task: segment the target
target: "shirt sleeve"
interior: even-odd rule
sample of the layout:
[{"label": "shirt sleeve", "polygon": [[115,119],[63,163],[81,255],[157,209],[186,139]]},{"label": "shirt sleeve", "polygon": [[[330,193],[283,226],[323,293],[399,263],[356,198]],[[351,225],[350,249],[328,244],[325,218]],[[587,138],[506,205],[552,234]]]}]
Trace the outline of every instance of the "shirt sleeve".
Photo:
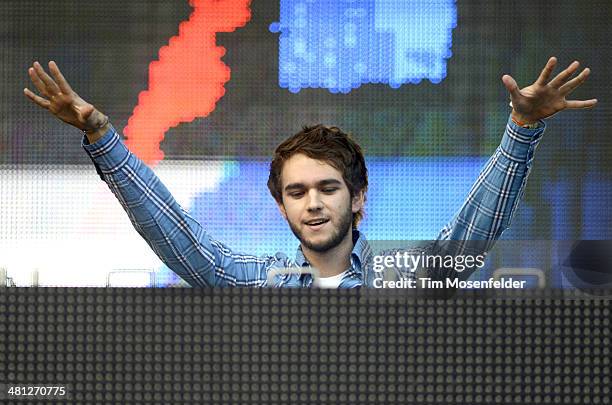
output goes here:
[{"label": "shirt sleeve", "polygon": [[127,213],[135,229],[145,240],[161,260],[171,269],[192,286],[249,286],[265,286],[268,271],[275,261],[274,257],[257,257],[253,255],[236,254],[223,244],[210,238],[197,221],[184,211],[152,170],[127,149],[116,130],[111,127],[103,137],[93,144],[89,144],[85,136],[82,145],[93,162],[99,175],[107,184]]},{"label": "shirt sleeve", "polygon": [[492,247],[494,243],[508,227],[524,192],[527,178],[531,169],[535,150],[542,137],[545,127],[544,121],[540,121],[540,127],[533,129],[521,128],[509,119],[501,142],[492,157],[488,160],[468,194],[466,199],[459,211],[441,231],[438,236],[437,240],[489,240],[488,248]]},{"label": "shirt sleeve", "polygon": [[[454,256],[465,255],[485,255],[492,248],[503,232],[508,228],[525,189],[526,181],[532,166],[534,153],[545,129],[545,122],[539,121],[539,127],[532,129],[524,128],[517,125],[509,118],[501,142],[492,157],[488,160],[468,194],[466,199],[459,211],[441,231],[430,249],[437,254]],[[455,277],[466,280],[474,270],[456,272],[449,270],[431,269],[427,272],[433,277],[440,279]]]}]

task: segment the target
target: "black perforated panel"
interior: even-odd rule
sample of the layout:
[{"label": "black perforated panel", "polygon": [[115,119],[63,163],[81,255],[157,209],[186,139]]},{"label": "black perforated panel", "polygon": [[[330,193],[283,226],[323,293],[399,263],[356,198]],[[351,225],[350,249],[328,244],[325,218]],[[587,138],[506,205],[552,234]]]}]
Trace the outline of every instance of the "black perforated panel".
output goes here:
[{"label": "black perforated panel", "polygon": [[128,403],[159,404],[179,403],[304,404],[411,403],[430,404],[453,403],[488,404],[577,403],[610,404],[610,302],[604,299],[482,299],[466,296],[443,300],[387,298],[383,293],[360,291],[291,290],[105,289],[1,289],[0,294],[0,382],[24,385],[50,383],[69,387],[66,402],[108,404]]}]

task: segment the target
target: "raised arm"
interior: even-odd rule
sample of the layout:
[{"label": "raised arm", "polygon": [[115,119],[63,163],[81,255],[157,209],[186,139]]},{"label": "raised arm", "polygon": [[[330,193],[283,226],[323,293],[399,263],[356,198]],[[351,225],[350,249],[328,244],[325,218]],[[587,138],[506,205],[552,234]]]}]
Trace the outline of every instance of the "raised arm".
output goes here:
[{"label": "raised arm", "polygon": [[551,57],[535,82],[521,90],[510,75],[502,76],[502,81],[509,93],[513,109],[504,132],[500,145],[484,167],[470,191],[462,207],[449,223],[443,228],[438,236],[438,244],[441,249],[450,254],[462,254],[471,244],[443,242],[444,241],[485,241],[477,244],[472,243],[472,250],[488,252],[503,232],[508,227],[524,192],[527,178],[532,166],[533,155],[546,126],[542,120],[566,109],[581,108],[591,108],[597,103],[597,99],[583,100],[567,100],[566,96],[585,81],[591,71],[587,68],[574,78],[570,79],[579,67],[579,62],[574,62],[550,81],[549,79],[557,62],[556,58]]},{"label": "raised arm", "polygon": [[50,77],[39,63],[35,62],[28,72],[41,97],[28,89],[24,89],[25,95],[38,105],[48,110],[59,119],[86,132],[86,137],[83,141],[83,146],[93,161],[100,176],[107,184],[127,213],[133,225],[163,262],[192,286],[264,286],[269,268],[280,263],[276,257],[260,257],[236,254],[219,242],[214,240],[202,229],[201,225],[184,211],[150,168],[128,150],[106,116],[74,92],[54,62],[49,63]]},{"label": "raised arm", "polygon": [[444,240],[486,240],[495,241],[508,226],[522,195],[531,166],[534,151],[546,126],[542,120],[568,108],[591,108],[597,103],[596,99],[582,101],[565,99],[567,95],[586,80],[591,70],[587,68],[574,78],[569,80],[579,67],[579,62],[573,62],[553,79],[549,81],[550,76],[557,62],[556,58],[551,57],[536,81],[521,90],[510,75],[503,75],[502,80],[510,95],[513,110],[500,145],[484,167],[460,210],[450,223],[442,229],[438,238]]}]

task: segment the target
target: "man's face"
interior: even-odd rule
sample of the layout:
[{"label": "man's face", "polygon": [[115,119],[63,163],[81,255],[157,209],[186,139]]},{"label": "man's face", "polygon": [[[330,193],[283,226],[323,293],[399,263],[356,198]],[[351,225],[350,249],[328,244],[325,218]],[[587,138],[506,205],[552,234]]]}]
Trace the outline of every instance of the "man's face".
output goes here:
[{"label": "man's face", "polygon": [[363,193],[351,199],[349,190],[340,172],[330,165],[322,161],[310,158],[303,154],[296,154],[285,162],[281,173],[282,195],[283,203],[278,205],[283,217],[287,220],[292,231],[304,246],[316,252],[325,252],[339,245],[343,240],[351,235],[352,215],[361,209],[363,202]]}]

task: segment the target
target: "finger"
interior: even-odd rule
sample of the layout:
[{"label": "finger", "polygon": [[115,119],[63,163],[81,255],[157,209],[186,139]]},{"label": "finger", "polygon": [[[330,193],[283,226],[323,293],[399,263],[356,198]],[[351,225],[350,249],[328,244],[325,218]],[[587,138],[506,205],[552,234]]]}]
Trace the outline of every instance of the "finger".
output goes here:
[{"label": "finger", "polygon": [[512,77],[508,75],[504,75],[502,78],[502,81],[504,85],[510,94],[510,95],[512,99],[516,99],[521,97],[521,94],[518,86],[516,82]]},{"label": "finger", "polygon": [[590,73],[590,68],[585,68],[578,76],[574,78],[567,82],[558,89],[564,95],[568,94],[583,83],[586,80]]},{"label": "finger", "polygon": [[33,83],[40,93],[45,96],[49,96],[46,86],[40,78],[34,68],[30,67],[28,70],[29,75]]},{"label": "finger", "polygon": [[546,84],[550,76],[556,65],[557,61],[556,57],[551,57],[543,69],[538,78],[536,81],[537,84],[544,85]]},{"label": "finger", "polygon": [[574,61],[564,70],[557,75],[554,79],[550,81],[549,85],[555,88],[559,88],[561,86],[573,75],[580,65],[578,61]]},{"label": "finger", "polygon": [[595,106],[599,100],[595,99],[591,99],[589,100],[570,100],[566,102],[566,104],[567,108],[572,109],[582,109],[591,108]]},{"label": "finger", "polygon": [[59,93],[59,88],[53,79],[46,73],[42,67],[39,62],[34,62],[34,68],[37,74],[40,79],[45,85],[49,94],[54,94]]},{"label": "finger", "polygon": [[47,100],[37,95],[28,89],[24,87],[24,94],[31,100],[38,105],[44,108],[48,109],[50,104],[51,103]]},{"label": "finger", "polygon": [[59,86],[62,92],[67,93],[73,92],[70,86],[64,77],[56,63],[53,61],[49,61],[49,69],[55,81]]}]

